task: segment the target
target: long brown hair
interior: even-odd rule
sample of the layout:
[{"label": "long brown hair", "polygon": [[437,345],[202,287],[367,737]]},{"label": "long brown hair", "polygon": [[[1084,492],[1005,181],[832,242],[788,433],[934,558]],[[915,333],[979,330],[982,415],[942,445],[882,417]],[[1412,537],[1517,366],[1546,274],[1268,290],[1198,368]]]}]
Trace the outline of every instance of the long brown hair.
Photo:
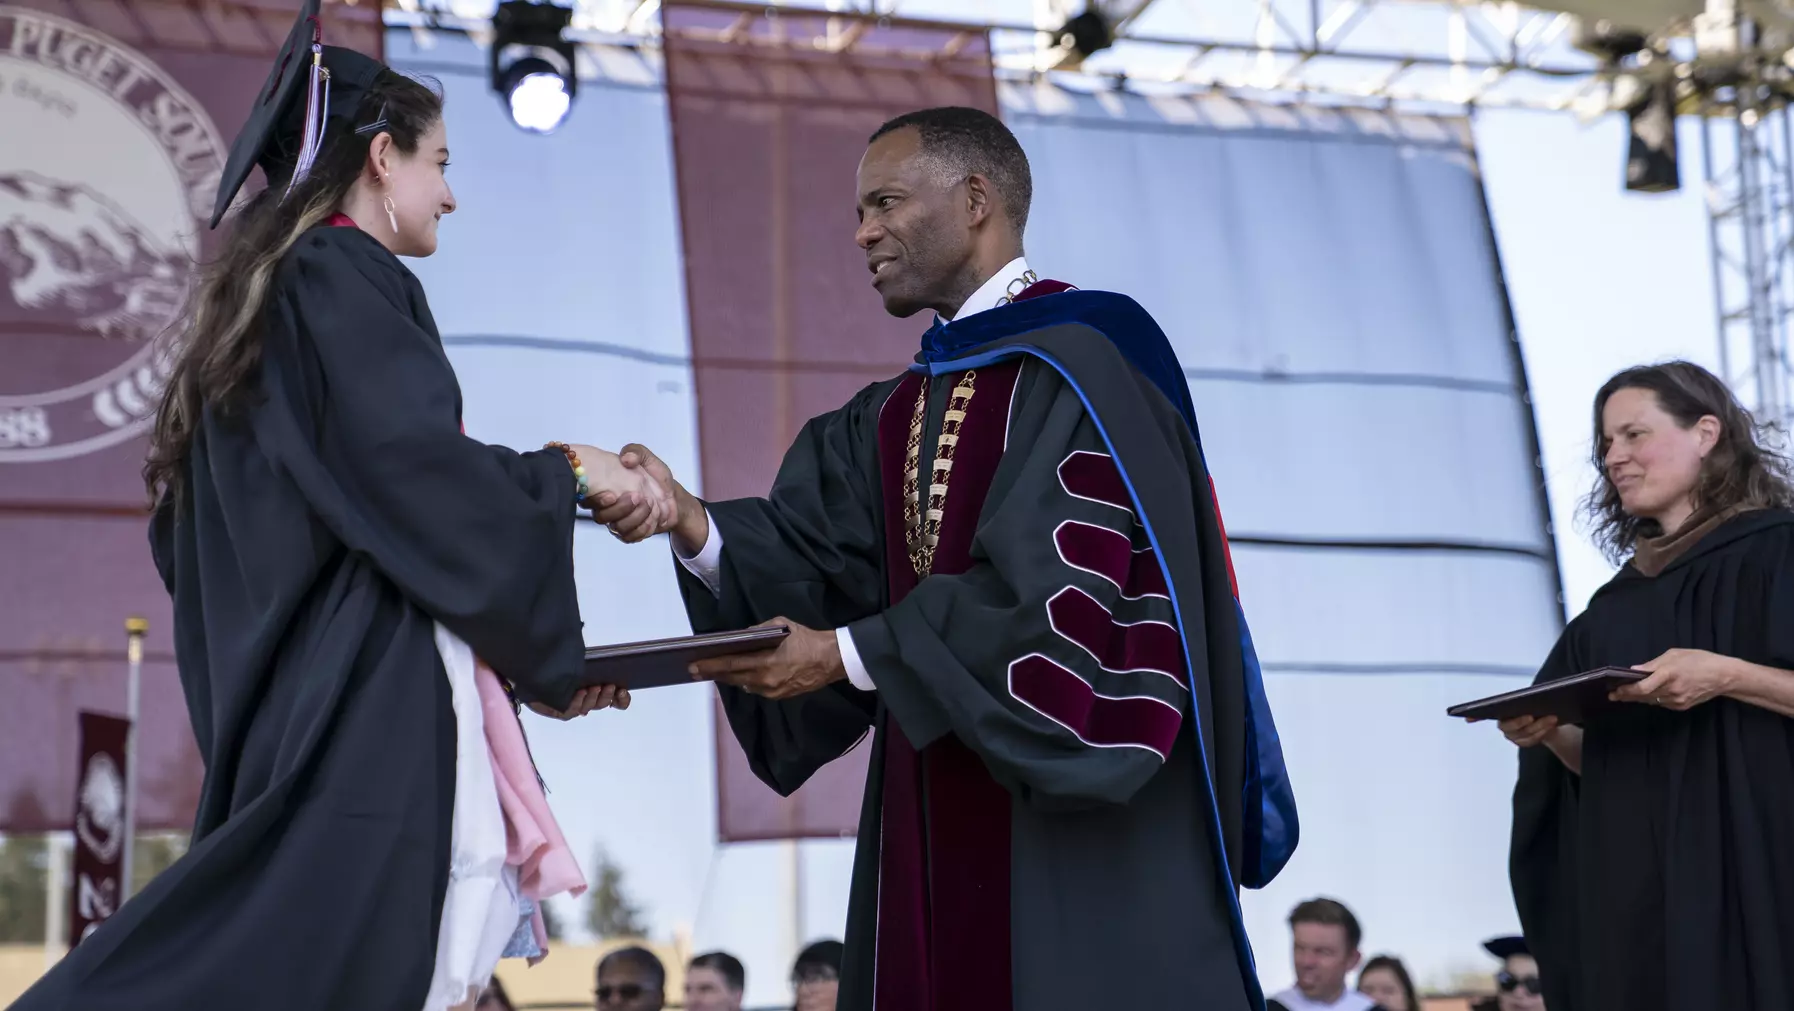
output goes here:
[{"label": "long brown hair", "polygon": [[441,118],[442,98],[430,85],[389,70],[382,70],[350,119],[330,119],[319,157],[306,179],[282,199],[288,178],[274,179],[235,214],[221,249],[213,261],[202,266],[182,311],[164,337],[171,367],[157,412],[143,477],[152,502],[181,491],[185,466],[206,409],[229,415],[241,407],[252,389],[261,354],[262,322],[278,265],[303,233],[323,222],[339,208],[362,171],[375,134],[356,134],[356,124],[375,122],[384,108],[385,129],[401,152],[414,155],[423,136]]},{"label": "long brown hair", "polygon": [[1702,367],[1686,361],[1673,362],[1629,368],[1614,375],[1600,389],[1593,402],[1593,462],[1597,475],[1594,487],[1581,505],[1593,539],[1609,560],[1617,564],[1629,555],[1637,537],[1662,535],[1657,522],[1625,513],[1617,489],[1606,471],[1605,458],[1610,445],[1604,434],[1603,411],[1611,396],[1624,388],[1651,391],[1664,411],[1686,430],[1708,415],[1720,421],[1719,439],[1705,460],[1693,495],[1696,508],[1727,509],[1733,507],[1788,508],[1794,504],[1788,459],[1773,447],[1776,426],[1757,422],[1720,379]]}]

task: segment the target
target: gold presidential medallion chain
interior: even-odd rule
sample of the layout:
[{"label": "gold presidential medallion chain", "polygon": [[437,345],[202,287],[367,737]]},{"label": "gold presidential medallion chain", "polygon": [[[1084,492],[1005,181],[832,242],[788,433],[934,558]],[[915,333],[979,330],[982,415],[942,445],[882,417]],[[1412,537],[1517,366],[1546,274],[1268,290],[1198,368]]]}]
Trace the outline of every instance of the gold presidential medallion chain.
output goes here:
[{"label": "gold presidential medallion chain", "polygon": [[998,300],[998,305],[1008,305],[1022,292],[1040,281],[1035,271],[1030,269],[1025,271],[1019,276],[1011,280],[1006,287],[1004,296]]},{"label": "gold presidential medallion chain", "polygon": [[930,388],[927,376],[923,377],[914,409],[907,443],[904,494],[904,515],[906,539],[910,560],[918,577],[925,577],[930,573],[938,542],[955,451],[968,406],[975,392],[976,370],[967,370],[953,389],[938,439],[925,512],[919,485],[919,456]]},{"label": "gold presidential medallion chain", "polygon": [[[976,370],[967,370],[953,389],[938,438],[925,511],[919,481],[919,457],[930,389],[928,377],[923,377],[912,415],[906,450],[904,497],[904,515],[906,542],[910,559],[918,577],[926,577],[931,571],[940,531],[956,447],[969,404],[975,392]],[[1033,270],[1027,270],[1009,282],[997,305],[1005,305],[1040,279]]]}]

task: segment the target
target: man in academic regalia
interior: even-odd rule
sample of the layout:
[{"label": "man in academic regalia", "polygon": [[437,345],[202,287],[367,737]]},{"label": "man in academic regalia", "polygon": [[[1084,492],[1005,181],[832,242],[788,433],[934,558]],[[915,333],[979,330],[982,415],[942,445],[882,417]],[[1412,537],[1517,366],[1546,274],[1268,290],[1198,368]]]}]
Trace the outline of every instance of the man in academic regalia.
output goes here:
[{"label": "man in academic regalia", "polygon": [[[859,242],[888,312],[933,312],[914,366],[807,425],[787,455],[769,498],[703,503],[683,491],[649,450],[629,446],[623,454],[665,482],[681,504],[671,531],[692,627],[705,632],[776,621],[791,630],[777,651],[699,663],[696,674],[717,680],[732,727],[759,777],[785,795],[875,729],[853,880],[839,1003],[843,1011],[1188,1007],[1219,1011],[1262,1007],[1236,889],[1269,881],[1295,847],[1295,815],[1249,636],[1233,592],[1226,543],[1199,444],[1189,392],[1169,343],[1149,315],[1128,297],[1037,279],[1021,253],[1032,184],[1023,150],[997,119],[971,109],[932,109],[894,119],[875,134],[858,171]],[[598,514],[628,541],[659,531],[615,507]]]}]

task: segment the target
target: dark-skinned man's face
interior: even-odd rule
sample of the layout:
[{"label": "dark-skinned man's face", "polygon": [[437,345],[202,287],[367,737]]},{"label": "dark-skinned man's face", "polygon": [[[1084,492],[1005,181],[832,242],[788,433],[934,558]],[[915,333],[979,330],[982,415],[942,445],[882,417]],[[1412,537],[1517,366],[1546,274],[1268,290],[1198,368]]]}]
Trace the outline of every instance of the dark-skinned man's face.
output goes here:
[{"label": "dark-skinned man's face", "polygon": [[664,992],[647,968],[620,958],[602,963],[597,975],[596,1004],[597,1011],[661,1011],[664,1004]]},{"label": "dark-skinned man's face", "polygon": [[869,146],[859,166],[857,179],[860,223],[855,240],[865,250],[873,284],[891,315],[902,318],[932,306],[947,313],[957,312],[957,300],[968,296],[976,285],[965,286],[974,250],[967,187],[963,180],[944,186],[935,168],[921,156],[920,132],[906,127],[883,136]]}]

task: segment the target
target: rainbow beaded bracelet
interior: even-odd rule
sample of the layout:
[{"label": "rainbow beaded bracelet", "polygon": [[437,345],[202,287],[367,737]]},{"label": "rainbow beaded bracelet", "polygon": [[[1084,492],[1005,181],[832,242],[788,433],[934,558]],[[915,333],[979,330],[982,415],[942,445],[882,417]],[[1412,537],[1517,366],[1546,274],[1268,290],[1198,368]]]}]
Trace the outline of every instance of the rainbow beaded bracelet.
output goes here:
[{"label": "rainbow beaded bracelet", "polygon": [[544,449],[555,449],[561,451],[566,457],[576,479],[576,502],[583,502],[591,496],[591,490],[586,471],[576,451],[568,444],[561,442],[550,442],[545,445]]}]

